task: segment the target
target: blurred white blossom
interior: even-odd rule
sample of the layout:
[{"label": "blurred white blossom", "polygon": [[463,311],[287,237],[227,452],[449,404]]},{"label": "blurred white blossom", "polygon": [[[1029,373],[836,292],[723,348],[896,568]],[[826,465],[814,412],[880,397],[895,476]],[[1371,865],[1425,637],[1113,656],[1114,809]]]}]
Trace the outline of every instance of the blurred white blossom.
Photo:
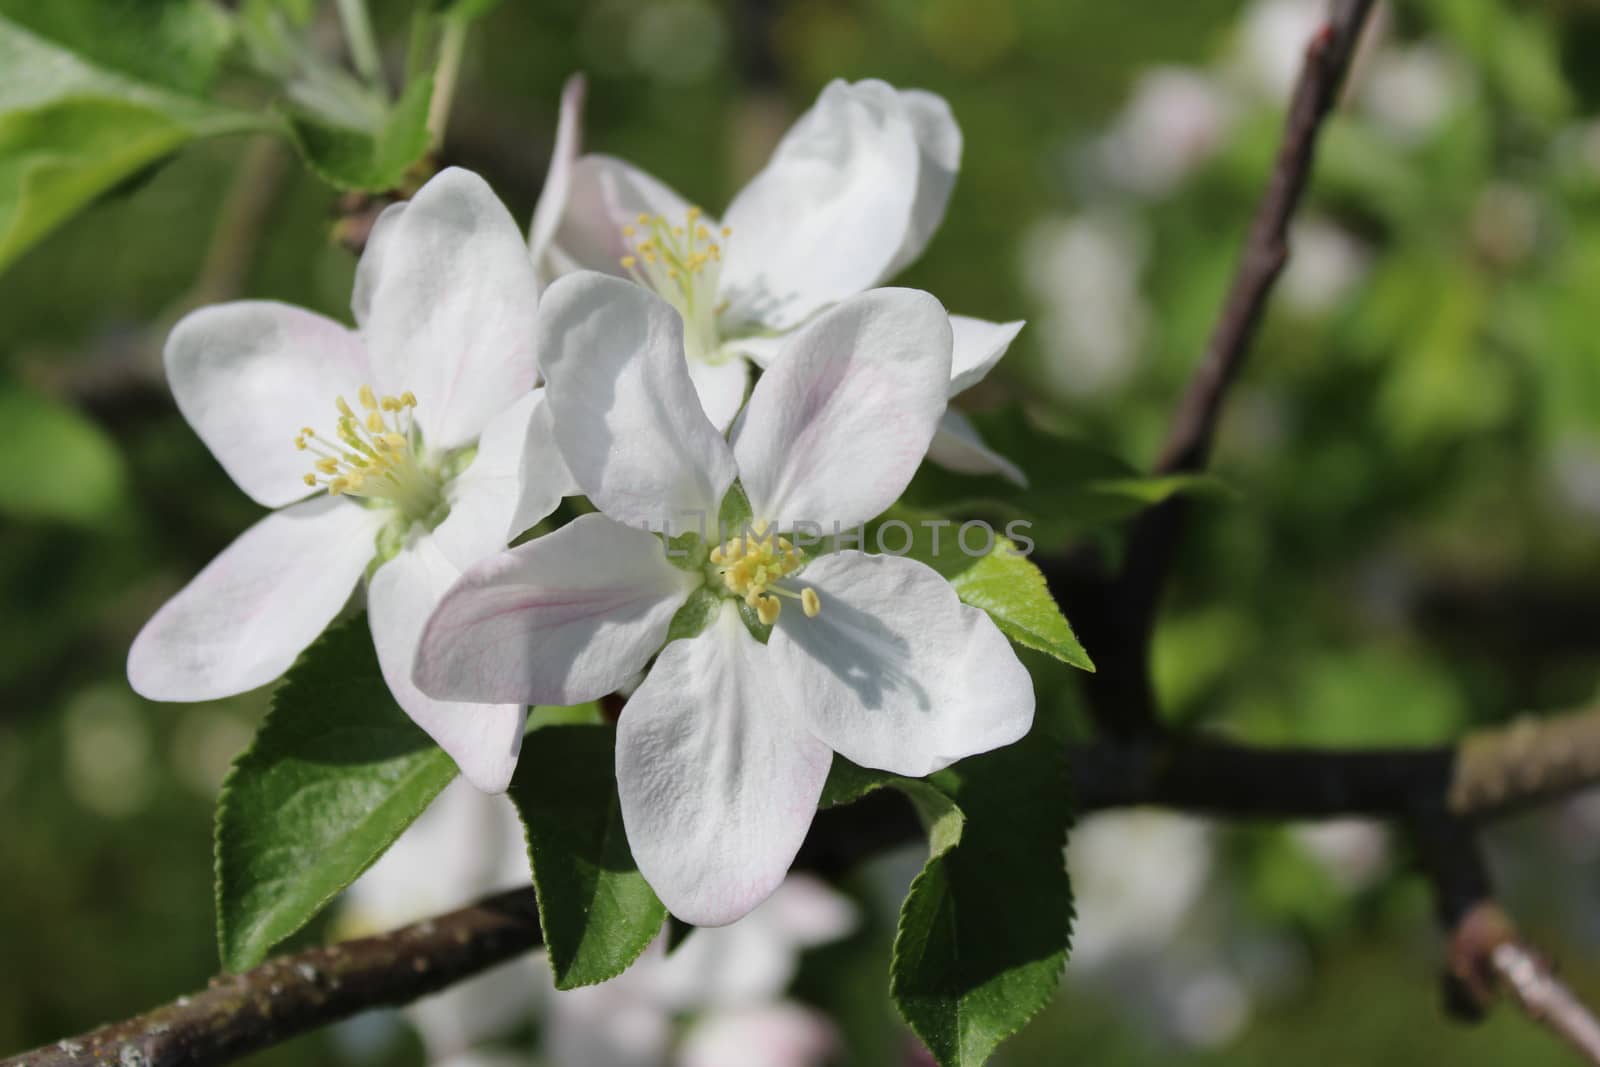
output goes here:
[{"label": "blurred white blossom", "polygon": [[1144,259],[1143,233],[1136,221],[1125,216],[1105,213],[1042,219],[1023,238],[1022,274],[1030,295],[1042,309],[1035,322],[1036,338],[1047,359],[1045,370],[1055,386],[1066,392],[1083,395],[1112,390],[1132,374],[1150,313],[1139,289]]}]

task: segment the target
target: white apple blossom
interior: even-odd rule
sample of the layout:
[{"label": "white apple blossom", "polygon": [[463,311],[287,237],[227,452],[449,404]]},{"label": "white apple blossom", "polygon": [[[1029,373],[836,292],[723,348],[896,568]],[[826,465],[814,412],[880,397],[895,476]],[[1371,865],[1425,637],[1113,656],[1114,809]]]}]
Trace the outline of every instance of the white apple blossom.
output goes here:
[{"label": "white apple blossom", "polygon": [[[423,690],[449,700],[574,704],[610,693],[659,656],[621,714],[617,745],[617,774],[625,829],[640,869],[673,913],[700,926],[732,922],[764,900],[781,881],[813,817],[834,750],[861,765],[919,776],[1022,737],[1035,708],[1031,679],[986,613],[965,605],[936,571],[914,560],[845,550],[810,558],[782,535],[812,523],[824,530],[855,528],[895,502],[921,461],[945,408],[951,328],[942,306],[924,292],[884,288],[847,300],[799,329],[757,385],[729,443],[701,410],[683,358],[683,320],[657,295],[613,277],[587,272],[558,280],[544,297],[539,330],[558,445],[574,478],[600,511],[471,568],[444,598],[424,633],[415,676]],[[745,533],[687,559],[669,560],[652,529],[693,530],[715,517],[737,478],[754,515]],[[702,633],[664,645],[674,617],[691,597],[721,599]],[[765,644],[753,636],[740,608],[772,628]]]},{"label": "white apple blossom", "polygon": [[165,368],[179,409],[234,481],[258,503],[276,509],[244,533],[149,620],[130,649],[127,674],[134,689],[149,699],[198,702],[249,690],[278,678],[341,610],[365,572],[371,630],[384,677],[400,706],[450,754],[473,783],[492,792],[506,787],[520,746],[525,712],[519,704],[472,708],[426,697],[411,682],[413,652],[427,614],[464,567],[497,551],[553,509],[570,480],[550,440],[549,414],[537,385],[534,273],[518,227],[481,177],[451,168],[381,216],[357,269],[352,303],[357,329],[298,308],[267,301],[242,301],[200,309],[177,324],[165,348]]},{"label": "white apple blossom", "polygon": [[[918,257],[942,220],[959,168],[963,137],[945,100],[924,90],[898,90],[877,79],[851,83],[835,80],[787,132],[765,168],[734,198],[719,224],[662,182],[618,158],[584,155],[542,194],[531,239],[540,261],[564,270],[591,269],[628,277],[661,296],[681,314],[691,379],[711,421],[725,431],[739,410],[749,381],[748,360],[766,367],[781,348],[783,337],[822,310],[884,282]],[[954,316],[955,345],[946,392],[951,397],[981,380],[1005,352],[1023,325]],[[933,442],[930,458],[952,469],[972,473],[997,473],[1022,483],[1021,470],[983,445],[969,422],[951,409]],[[575,131],[577,102],[564,98],[563,120]]]}]

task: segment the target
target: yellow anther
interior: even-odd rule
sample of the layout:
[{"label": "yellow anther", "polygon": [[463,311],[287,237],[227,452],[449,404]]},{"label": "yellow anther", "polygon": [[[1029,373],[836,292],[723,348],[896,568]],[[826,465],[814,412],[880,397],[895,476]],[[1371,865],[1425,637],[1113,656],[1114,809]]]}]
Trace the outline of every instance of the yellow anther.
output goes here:
[{"label": "yellow anther", "polygon": [[303,476],[303,482],[310,487],[314,487],[318,484],[315,475],[308,473]]},{"label": "yellow anther", "polygon": [[378,401],[374,391],[370,385],[363,384],[360,388],[358,394],[358,398],[362,407],[370,411],[376,411],[378,407]]},{"label": "yellow anther", "polygon": [[383,436],[381,440],[391,449],[397,451],[401,450],[407,447],[408,441],[403,435],[393,432],[389,432]]},{"label": "yellow anther", "polygon": [[698,226],[695,232],[697,240],[704,241],[709,240],[709,230],[703,226]]},{"label": "yellow anther", "polygon": [[808,587],[802,590],[801,597],[803,613],[809,618],[815,618],[820,612],[821,608],[820,599],[814,588]]},{"label": "yellow anther", "polygon": [[781,601],[776,597],[769,595],[765,595],[758,598],[756,605],[756,610],[759,620],[765,625],[773,625],[779,617],[781,610]]},{"label": "yellow anther", "polygon": [[335,398],[335,405],[341,416],[348,419],[354,419],[354,413],[342,395]]},{"label": "yellow anther", "polygon": [[725,226],[720,229],[721,236],[725,239],[732,236],[732,231],[731,227]]},{"label": "yellow anther", "polygon": [[633,224],[623,226],[622,232],[625,237],[631,238],[638,232]]},{"label": "yellow anther", "polygon": [[303,434],[295,438],[294,443],[297,450],[303,451],[308,448],[308,443],[306,438]]},{"label": "yellow anther", "polygon": [[[324,457],[316,462],[314,466],[317,472],[331,476],[337,473],[339,466],[339,462],[337,458],[333,457]],[[306,477],[311,478],[311,474]]]},{"label": "yellow anther", "polygon": [[387,429],[386,424],[381,414],[374,409],[368,416],[365,424],[368,431],[374,434],[378,434],[382,433]]},{"label": "yellow anther", "polygon": [[343,476],[332,478],[328,486],[328,493],[335,496],[343,494],[349,487],[350,483],[349,479]]},{"label": "yellow anther", "polygon": [[418,402],[413,392],[408,390],[401,394],[399,401],[404,407],[411,408],[415,408]]},{"label": "yellow anther", "polygon": [[384,412],[397,412],[402,408],[398,398],[391,396],[384,396],[381,401],[381,407]]},{"label": "yellow anther", "polygon": [[621,266],[625,269],[631,270],[635,268],[637,264],[637,260],[635,256],[630,255],[621,258]]},{"label": "yellow anther", "polygon": [[687,212],[688,219],[691,223],[700,218],[703,213],[701,208],[697,206],[691,206]]},{"label": "yellow anther", "polygon": [[648,226],[651,222],[651,217],[646,213],[640,213],[637,217],[637,223],[641,226]]}]

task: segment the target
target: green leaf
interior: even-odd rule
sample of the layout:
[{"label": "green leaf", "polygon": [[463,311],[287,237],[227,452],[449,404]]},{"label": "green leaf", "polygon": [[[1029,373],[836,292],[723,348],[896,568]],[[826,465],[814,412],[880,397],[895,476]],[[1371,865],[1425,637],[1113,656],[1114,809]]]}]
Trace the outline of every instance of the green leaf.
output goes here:
[{"label": "green leaf", "polygon": [[275,944],[297,931],[374,862],[457,774],[455,765],[396,705],[381,676],[364,615],[332,628],[301,656],[273,697],[272,707],[251,746],[236,760],[218,800],[216,834],[216,894],[220,948],[224,965],[235,973],[257,964]]},{"label": "green leaf", "polygon": [[974,1067],[985,1062],[999,1042],[1016,1032],[1052,998],[1066,961],[1071,932],[1072,900],[1063,854],[1070,814],[1063,748],[1044,729],[1036,729],[1028,738],[1010,747],[969,759],[928,779],[927,786],[940,792],[965,818],[953,829],[949,818],[934,825],[932,857],[913,883],[901,910],[891,975],[891,993],[902,1016],[943,1067]]},{"label": "green leaf", "polygon": [[[34,242],[99,196],[162,159],[193,139],[230,133],[278,128],[269,118],[212,103],[90,63],[66,47],[24,28],[15,19],[0,13],[0,154],[0,270],[6,267]],[[37,4],[31,8],[56,8],[54,4]]]},{"label": "green leaf", "polygon": [[500,4],[501,0],[430,0],[431,9],[441,17],[471,21],[485,16]]},{"label": "green leaf", "polygon": [[1177,493],[1220,490],[1221,482],[1208,475],[1151,476],[1080,438],[1055,433],[1035,425],[1022,411],[1010,411],[969,415],[987,445],[1016,462],[1028,476],[1029,486],[1023,490],[996,476],[963,475],[925,462],[901,499],[908,508],[953,516],[979,516],[1024,522],[1003,531],[1015,541],[1027,536],[1050,544],[1125,520]]},{"label": "green leaf", "polygon": [[54,519],[87,524],[106,518],[126,501],[126,473],[120,452],[98,426],[77,412],[43,395],[10,386],[0,386],[0,511],[28,518]]},{"label": "green leaf", "polygon": [[308,165],[330,184],[342,189],[379,192],[401,187],[412,167],[426,154],[429,144],[427,120],[433,85],[431,75],[411,81],[376,131],[329,124],[329,120],[301,112],[288,115],[296,143]]},{"label": "green leaf", "polygon": [[624,971],[655,938],[667,912],[637,869],[625,836],[614,774],[614,729],[608,726],[547,726],[528,738],[510,791],[526,830],[542,928],[557,989],[569,989],[608,980]]},{"label": "green leaf", "polygon": [[208,0],[0,0],[0,17],[75,54],[98,67],[190,96],[202,96],[212,87],[235,36],[229,15]]},{"label": "green leaf", "polygon": [[[1093,664],[1050,591],[1043,574],[1014,542],[994,534],[989,526],[975,526],[969,537],[954,523],[896,508],[890,511],[885,521],[906,523],[912,531],[906,556],[927,564],[947,579],[963,602],[986,611],[1010,640],[1079,668],[1094,671]],[[894,549],[906,540],[903,530],[886,531],[882,542]],[[866,537],[867,544],[880,543],[875,528]]]}]

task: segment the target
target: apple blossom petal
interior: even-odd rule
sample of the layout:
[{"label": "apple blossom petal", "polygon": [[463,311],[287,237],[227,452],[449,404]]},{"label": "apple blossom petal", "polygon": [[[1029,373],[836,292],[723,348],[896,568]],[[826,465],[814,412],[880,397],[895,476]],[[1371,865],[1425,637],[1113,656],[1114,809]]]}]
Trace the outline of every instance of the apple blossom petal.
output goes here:
[{"label": "apple blossom petal", "polygon": [[566,211],[572,188],[573,177],[581,135],[583,108],[587,85],[583,74],[573,74],[565,82],[561,96],[558,124],[546,177],[530,223],[529,236],[529,254],[542,284],[547,282],[555,276],[546,267],[547,252]]},{"label": "apple blossom petal", "polygon": [[762,369],[770,367],[777,357],[788,340],[788,335],[763,335],[735,336],[724,341],[723,350],[744,357]]},{"label": "apple blossom petal", "polygon": [[738,921],[779,886],[811,823],[832,759],[827,747],[809,734],[772,681],[765,650],[746,630],[732,601],[727,601],[718,619],[699,636],[669,643],[622,711],[617,735],[616,766],[621,811],[628,841],[641,872],[671,913],[698,926],[718,926]]},{"label": "apple blossom petal", "polygon": [[395,395],[411,390],[419,401],[414,413],[430,448],[453,448],[472,442],[494,415],[534,386],[537,376],[535,341],[537,282],[520,229],[484,180],[469,171],[449,167],[431,180],[400,210],[385,211],[375,247],[369,249],[358,272],[356,307],[366,306],[361,331],[370,351],[379,391]]},{"label": "apple blossom petal", "polygon": [[919,257],[942,222],[959,171],[963,145],[962,134],[947,102],[941,96],[922,90],[902,90],[897,93],[898,101],[911,122],[919,150],[919,167],[917,188],[906,238],[895,258],[883,275],[884,280],[891,277]]},{"label": "apple blossom petal", "polygon": [[962,413],[952,408],[946,411],[928,451],[928,458],[939,465],[962,474],[996,474],[1023,488],[1027,487],[1028,481],[1023,471],[1013,462],[990,449],[981,439],[976,429]]},{"label": "apple blossom petal", "polygon": [[716,429],[725,432],[734,420],[743,404],[749,378],[749,366],[745,359],[734,356],[715,362],[693,358],[687,361],[688,372],[707,418]]},{"label": "apple blossom petal", "polygon": [[[623,227],[638,226],[639,215],[662,216],[671,221],[682,222],[691,204],[665,184],[631,164],[611,156],[592,154],[579,158],[573,167],[566,206],[555,234],[555,246],[578,268],[601,271],[621,276],[625,274],[619,260],[630,251]],[[716,222],[702,215],[703,224],[715,228]]]},{"label": "apple blossom petal", "polygon": [[1033,720],[1034,694],[1031,679],[999,629],[984,611],[961,603],[949,583],[925,564],[909,559],[846,551],[817,558],[794,581],[817,590],[822,610],[812,619],[795,610],[781,613],[768,646],[773,671],[768,686],[786,692],[814,734],[854,763],[909,776],[924,776],[965,757],[1010,744],[1026,734]]},{"label": "apple blossom petal", "polygon": [[1023,321],[996,323],[966,316],[952,315],[951,320],[954,341],[949,395],[954,396],[981,381],[1005,353],[1025,324]]},{"label": "apple blossom petal", "polygon": [[915,129],[904,109],[874,88],[835,81],[824,88],[815,105],[797,120],[777,147],[768,165],[736,196],[723,221],[732,232],[725,242],[720,291],[730,305],[724,317],[731,323],[757,323],[772,329],[790,329],[822,308],[870,288],[884,277],[907,237],[918,185],[919,153]]},{"label": "apple blossom petal", "polygon": [[947,314],[935,298],[914,289],[877,289],[830,309],[798,331],[757,385],[734,433],[734,452],[754,516],[790,530],[799,522],[853,526],[880,514],[901,494],[925,455],[946,405],[952,332]]},{"label": "apple blossom petal", "polygon": [[370,371],[360,337],[337,322],[289,305],[266,301],[240,301],[205,307],[183,317],[170,333],[163,352],[167,377],[179,410],[232,479],[258,503],[276,508],[309,495],[302,476],[311,470],[311,459],[293,444],[301,429],[309,424],[329,434],[337,418],[335,397],[342,394],[351,399]]},{"label": "apple blossom petal", "polygon": [[528,393],[490,422],[481,436],[471,465],[444,488],[450,507],[449,516],[434,530],[434,538],[445,555],[461,570],[505,548],[513,539],[550,514],[564,496],[577,492],[555,445],[544,388]]},{"label": "apple blossom petal", "polygon": [[195,701],[219,698],[253,689],[279,677],[342,609],[375,550],[374,539],[385,518],[381,513],[325,494],[267,515],[244,532],[148,621],[130,649],[127,668],[131,688],[151,700]]},{"label": "apple blossom petal", "polygon": [[381,671],[398,704],[457,764],[466,780],[485,793],[501,793],[507,788],[516,764],[526,721],[526,708],[520,703],[467,703],[434,699],[417,688],[412,678],[419,640],[432,611],[461,573],[430,536],[422,536],[402,550],[374,574],[368,588],[368,616]]},{"label": "apple blossom petal", "polygon": [[788,1000],[751,1006],[735,1011],[709,1014],[696,1020],[685,1033],[677,1061],[678,1067],[822,1067],[837,1062],[844,1045],[840,1032],[827,1015]]},{"label": "apple blossom petal", "polygon": [[594,272],[584,272],[559,279],[547,290],[540,309],[539,331],[557,443],[576,481],[601,511],[620,522],[659,530],[667,523],[680,533],[713,520],[736,473],[732,451],[704,413],[687,368],[682,339],[682,319],[665,301],[640,286]]},{"label": "apple blossom petal", "polygon": [[558,530],[470,567],[443,599],[423,633],[414,676],[424,691],[448,698],[570,705],[607,695],[640,670],[664,642],[672,617],[701,579],[672,566],[656,536],[593,514],[582,516]]}]

